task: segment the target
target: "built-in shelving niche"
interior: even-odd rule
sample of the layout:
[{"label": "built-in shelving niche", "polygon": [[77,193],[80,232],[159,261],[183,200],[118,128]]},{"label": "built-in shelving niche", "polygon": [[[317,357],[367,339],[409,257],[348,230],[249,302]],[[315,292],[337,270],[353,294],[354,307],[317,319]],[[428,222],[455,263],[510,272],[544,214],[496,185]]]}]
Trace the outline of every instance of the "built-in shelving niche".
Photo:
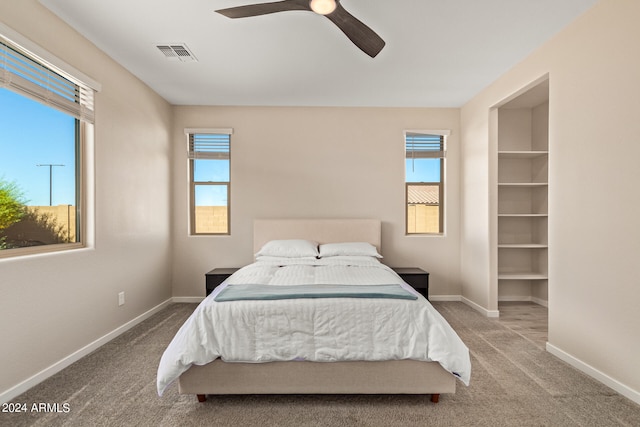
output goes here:
[{"label": "built-in shelving niche", "polygon": [[549,91],[548,80],[544,80],[522,94],[499,107],[497,111],[497,232],[497,288],[498,301],[531,301],[547,305],[548,297],[548,236],[549,139],[548,135],[549,111]]}]

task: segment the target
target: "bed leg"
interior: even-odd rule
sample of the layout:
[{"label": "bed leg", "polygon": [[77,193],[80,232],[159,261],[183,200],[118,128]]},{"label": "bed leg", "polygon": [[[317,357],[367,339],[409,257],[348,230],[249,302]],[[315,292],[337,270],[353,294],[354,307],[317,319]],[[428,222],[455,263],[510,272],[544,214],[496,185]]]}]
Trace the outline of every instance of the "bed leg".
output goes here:
[{"label": "bed leg", "polygon": [[206,401],[206,395],[204,394],[197,394],[198,403],[199,402],[201,403]]},{"label": "bed leg", "polygon": [[440,394],[432,394],[431,397],[431,402],[436,403],[440,402],[439,401]]}]

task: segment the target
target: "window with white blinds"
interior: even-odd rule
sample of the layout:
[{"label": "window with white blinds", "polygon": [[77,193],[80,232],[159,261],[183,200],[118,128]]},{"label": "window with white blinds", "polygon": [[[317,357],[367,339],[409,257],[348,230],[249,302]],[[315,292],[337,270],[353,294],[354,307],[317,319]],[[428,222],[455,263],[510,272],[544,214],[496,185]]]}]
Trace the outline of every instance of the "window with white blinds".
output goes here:
[{"label": "window with white blinds", "polygon": [[85,230],[86,212],[84,205],[86,187],[83,181],[84,159],[83,154],[92,138],[94,120],[94,88],[100,86],[95,81],[88,85],[73,75],[74,69],[24,37],[0,23],[0,257],[12,257],[44,252],[74,249],[85,246]]},{"label": "window with white blinds", "polygon": [[406,132],[405,137],[406,157],[411,159],[430,158],[445,158],[444,139],[444,135],[421,134],[413,132]]},{"label": "window with white blinds", "polygon": [[2,37],[0,37],[0,86],[16,92],[59,110],[76,118],[90,123],[94,123],[94,90],[85,85],[62,76],[59,72],[40,62],[34,57],[25,52]]},{"label": "window with white blinds", "polygon": [[187,156],[189,160],[190,190],[190,235],[205,235],[230,234],[230,181],[231,139],[232,129],[186,129],[185,132],[188,138],[188,147]]},{"label": "window with white blinds", "polygon": [[406,234],[444,234],[444,213],[445,161],[446,154],[445,141],[448,131],[405,131],[404,135],[405,149],[405,188]]},{"label": "window with white blinds", "polygon": [[222,133],[191,133],[189,136],[189,142],[188,155],[189,159],[197,159],[228,160],[230,157],[230,134]]}]

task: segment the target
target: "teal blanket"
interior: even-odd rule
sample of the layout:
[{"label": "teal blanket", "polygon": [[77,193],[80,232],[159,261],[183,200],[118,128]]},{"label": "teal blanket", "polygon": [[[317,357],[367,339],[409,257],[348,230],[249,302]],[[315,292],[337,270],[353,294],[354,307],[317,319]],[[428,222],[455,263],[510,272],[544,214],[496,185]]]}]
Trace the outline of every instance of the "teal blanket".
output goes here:
[{"label": "teal blanket", "polygon": [[230,285],[223,289],[213,300],[220,302],[243,300],[274,300],[308,298],[379,298],[416,300],[417,296],[404,289],[399,285],[395,284],[383,285],[269,285],[247,284],[239,284],[237,285]]}]

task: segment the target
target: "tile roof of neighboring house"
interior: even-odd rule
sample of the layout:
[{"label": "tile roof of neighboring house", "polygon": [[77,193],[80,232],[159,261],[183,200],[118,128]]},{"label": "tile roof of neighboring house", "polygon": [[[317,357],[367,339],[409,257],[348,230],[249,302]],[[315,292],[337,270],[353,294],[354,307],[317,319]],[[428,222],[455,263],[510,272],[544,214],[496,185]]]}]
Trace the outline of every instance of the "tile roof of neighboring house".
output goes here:
[{"label": "tile roof of neighboring house", "polygon": [[438,205],[439,201],[439,187],[436,185],[410,185],[408,188],[408,204],[419,204]]}]

